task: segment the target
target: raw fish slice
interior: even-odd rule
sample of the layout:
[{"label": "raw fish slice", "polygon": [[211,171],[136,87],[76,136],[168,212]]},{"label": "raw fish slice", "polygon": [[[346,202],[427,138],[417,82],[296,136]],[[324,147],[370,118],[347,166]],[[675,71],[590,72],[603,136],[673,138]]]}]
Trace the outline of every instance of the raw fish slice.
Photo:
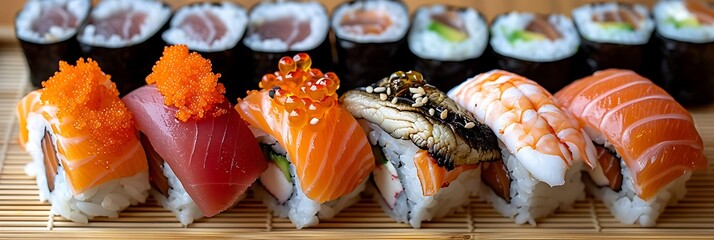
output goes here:
[{"label": "raw fish slice", "polygon": [[266,21],[255,27],[255,32],[259,35],[262,40],[273,39],[279,39],[286,43],[289,47],[296,43],[299,43],[309,36],[311,32],[310,21],[302,21],[291,16],[287,16],[276,19]]},{"label": "raw fish slice", "polygon": [[463,20],[459,15],[459,12],[456,10],[449,10],[442,13],[432,15],[431,18],[432,20],[448,26],[458,31],[463,33],[467,33],[465,24]]},{"label": "raw fish slice", "polygon": [[340,25],[342,27],[346,30],[352,32],[356,34],[373,35],[378,35],[384,32],[388,27],[392,25],[391,19],[386,12],[378,10],[357,10],[345,14],[341,20]]},{"label": "raw fish slice", "polygon": [[52,27],[71,28],[76,28],[78,24],[77,16],[76,16],[62,6],[43,6],[39,17],[32,22],[31,26],[31,30],[42,36],[49,32]]},{"label": "raw fish slice", "polygon": [[532,21],[527,25],[525,30],[541,34],[547,38],[551,40],[555,40],[559,39],[563,37],[561,33],[549,22],[546,16],[542,15],[534,15]]},{"label": "raw fish slice", "polygon": [[184,21],[179,24],[180,28],[185,32],[188,37],[194,40],[206,42],[209,45],[225,36],[227,29],[226,25],[215,15],[210,11],[198,11],[186,17]]},{"label": "raw fish slice", "polygon": [[459,166],[452,170],[448,171],[444,168],[437,165],[435,159],[425,150],[419,150],[414,157],[414,161],[417,171],[417,175],[421,184],[423,196],[433,196],[442,188],[448,187],[451,182],[455,180],[465,171],[478,168],[478,164],[465,165]]},{"label": "raw fish slice", "polygon": [[642,199],[647,200],[654,196],[667,184],[692,170],[701,169],[708,165],[703,152],[703,142],[696,129],[691,115],[668,94],[649,80],[631,71],[611,69],[602,71],[573,83],[556,94],[557,98],[579,119],[584,126],[598,136],[604,137],[614,148],[628,167],[635,183],[635,189]]},{"label": "raw fish slice", "polygon": [[714,24],[714,7],[710,4],[704,1],[700,0],[684,0],[686,8],[694,14],[699,22],[704,25]]},{"label": "raw fish slice", "polygon": [[96,25],[96,33],[107,38],[112,36],[116,36],[126,40],[131,38],[141,33],[141,27],[144,23],[147,17],[146,14],[140,11],[124,10],[120,10],[111,14],[105,18],[99,19],[91,18],[90,23]]}]

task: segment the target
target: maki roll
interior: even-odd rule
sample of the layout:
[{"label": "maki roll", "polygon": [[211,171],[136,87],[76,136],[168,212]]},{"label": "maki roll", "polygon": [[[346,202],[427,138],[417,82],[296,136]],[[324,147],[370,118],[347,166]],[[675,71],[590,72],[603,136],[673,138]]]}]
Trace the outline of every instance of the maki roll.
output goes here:
[{"label": "maki roll", "polygon": [[211,61],[213,71],[221,74],[220,82],[226,87],[226,96],[230,101],[234,101],[252,87],[253,82],[241,77],[243,73],[253,71],[247,58],[247,50],[240,42],[246,30],[247,22],[247,11],[239,5],[229,2],[221,3],[197,3],[188,5],[178,9],[170,22],[169,28],[162,35],[163,41],[170,45],[183,44],[188,46],[189,50],[197,52]]},{"label": "maki roll", "polygon": [[334,11],[331,21],[331,26],[335,34],[339,70],[343,80],[342,89],[352,89],[370,84],[400,69],[410,67],[408,59],[410,55],[406,41],[406,34],[409,28],[409,19],[407,6],[400,1],[384,0],[369,0],[365,1],[353,0],[339,5]]},{"label": "maki roll", "polygon": [[685,0],[679,1],[668,0],[657,3],[653,10],[657,26],[656,32],[658,53],[661,57],[657,67],[660,71],[660,80],[659,84],[679,102],[685,105],[704,105],[714,101],[714,67],[714,17],[714,4],[699,0]]},{"label": "maki roll", "polygon": [[645,6],[638,4],[632,4],[609,2],[607,3],[595,3],[584,5],[573,10],[573,18],[581,37],[581,54],[585,59],[586,71],[588,75],[596,71],[611,68],[620,68],[633,70],[644,74],[653,69],[652,63],[653,55],[649,46],[650,38],[655,26],[654,22],[649,16],[649,12]]},{"label": "maki roll", "polygon": [[578,74],[573,69],[577,66],[574,60],[580,43],[578,34],[571,20],[566,16],[557,14],[543,15],[528,13],[511,12],[497,17],[491,27],[491,45],[496,55],[498,68],[519,74],[535,81],[549,91],[554,92],[560,89],[569,83],[572,76]]},{"label": "maki roll", "polygon": [[377,161],[377,166],[373,172],[373,178],[376,191],[375,198],[389,215],[398,222],[408,223],[415,228],[419,228],[422,221],[426,221],[444,216],[469,203],[469,196],[478,192],[480,175],[479,163],[499,160],[501,156],[496,137],[488,127],[478,122],[466,111],[433,86],[428,84],[419,72],[395,72],[389,77],[369,86],[346,92],[341,99],[343,106],[358,119],[362,127],[367,133]]},{"label": "maki roll", "polygon": [[422,73],[429,83],[444,91],[447,91],[477,73],[492,69],[488,65],[489,61],[484,57],[485,50],[488,45],[488,27],[486,19],[478,12],[471,8],[458,8],[440,4],[421,6],[416,12],[411,31],[408,38],[408,47],[416,57],[414,67],[416,71]]},{"label": "maki roll", "polygon": [[51,77],[58,69],[57,62],[62,61],[75,62],[81,55],[79,44],[75,37],[79,29],[88,17],[91,6],[91,0],[54,0],[50,1],[36,0],[28,0],[15,18],[15,32],[26,58],[29,68],[29,79],[34,87],[42,87],[41,83]]},{"label": "maki roll", "polygon": [[552,214],[557,209],[569,209],[576,200],[584,198],[584,185],[581,179],[581,169],[583,161],[591,169],[597,167],[595,147],[586,132],[580,128],[575,119],[568,113],[562,110],[555,98],[537,83],[515,74],[500,70],[493,70],[470,79],[450,91],[448,96],[475,115],[476,119],[490,127],[499,139],[503,160],[483,164],[481,178],[486,186],[482,187],[479,196],[491,203],[498,212],[514,219],[517,224],[529,223],[534,224],[536,219]]},{"label": "maki roll", "polygon": [[111,75],[119,91],[122,96],[146,83],[142,80],[149,74],[154,63],[161,55],[161,46],[163,45],[160,34],[167,25],[171,15],[170,7],[160,2],[147,0],[102,0],[92,11],[89,17],[87,25],[79,32],[78,39],[83,55],[98,61],[107,74]]},{"label": "maki roll", "polygon": [[85,224],[94,217],[103,216],[117,219],[118,213],[129,206],[144,202],[149,195],[148,191],[150,187],[146,156],[137,136],[132,115],[118,96],[118,92],[109,75],[103,73],[97,63],[92,60],[85,61],[80,58],[74,66],[62,61],[59,65],[59,71],[43,83],[44,88],[33,91],[19,101],[17,108],[20,131],[20,142],[32,157],[32,162],[26,166],[25,171],[36,178],[40,201],[48,201],[51,205],[51,215],[59,215],[72,221]]},{"label": "maki roll", "polygon": [[285,55],[291,56],[303,51],[310,55],[315,66],[322,68],[329,68],[333,67],[332,50],[328,34],[329,30],[327,10],[322,4],[316,1],[305,1],[301,2],[295,1],[263,1],[252,8],[249,15],[248,32],[243,41],[251,52],[254,75],[249,89],[255,89],[260,81],[263,73],[270,73],[278,71],[275,64]]},{"label": "maki roll", "polygon": [[166,48],[163,55],[153,68],[153,72],[146,78],[147,85],[133,91],[123,98],[129,110],[134,114],[137,128],[140,132],[141,141],[149,159],[149,166],[154,198],[166,208],[172,211],[184,226],[201,217],[211,217],[231,207],[244,196],[243,194],[267,167],[267,162],[264,158],[258,145],[248,127],[224,96],[225,88],[218,80],[220,74],[211,73],[211,62],[194,52],[190,53],[186,45],[178,45]]},{"label": "maki roll", "polygon": [[260,184],[255,189],[256,193],[276,216],[287,217],[299,229],[317,224],[320,219],[329,219],[347,207],[357,202],[374,167],[374,158],[366,136],[353,116],[338,103],[338,97],[335,91],[339,88],[340,80],[333,72],[323,73],[318,68],[311,68],[311,59],[307,54],[301,53],[292,58],[288,57],[281,58],[276,74],[266,74],[260,84],[261,90],[250,91],[245,98],[239,100],[236,108],[249,125],[255,136],[262,145],[265,156],[271,160],[268,168],[260,177]]},{"label": "maki roll", "polygon": [[577,118],[597,146],[599,167],[589,171],[587,185],[588,192],[603,202],[617,219],[626,224],[639,224],[643,226],[654,226],[657,219],[667,205],[675,203],[683,198],[686,192],[685,184],[694,170],[705,170],[708,164],[703,151],[703,143],[690,113],[662,89],[649,80],[631,71],[612,69],[597,72],[593,75],[574,82],[556,94],[557,99]]}]

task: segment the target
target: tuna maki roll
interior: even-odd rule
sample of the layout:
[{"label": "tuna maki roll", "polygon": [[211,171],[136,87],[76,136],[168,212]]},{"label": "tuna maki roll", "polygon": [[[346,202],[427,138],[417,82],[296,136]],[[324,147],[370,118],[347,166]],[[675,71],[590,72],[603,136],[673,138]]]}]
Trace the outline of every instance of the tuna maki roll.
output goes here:
[{"label": "tuna maki roll", "polygon": [[660,61],[657,67],[660,71],[660,85],[683,105],[700,105],[710,103],[714,100],[714,67],[714,19],[714,5],[708,2],[696,0],[676,1],[661,1],[655,6],[653,11],[657,25],[656,33],[658,45],[658,52],[661,56]]},{"label": "tuna maki roll", "polygon": [[557,14],[543,15],[528,13],[512,12],[497,17],[491,27],[492,37],[490,41],[497,58],[497,64],[499,68],[521,75],[534,80],[549,91],[554,92],[567,85],[576,73],[573,69],[576,65],[574,61],[580,42],[577,32],[571,20],[566,16]]},{"label": "tuna maki roll", "polygon": [[342,85],[344,89],[352,89],[356,87],[368,85],[400,69],[410,67],[408,57],[410,56],[406,42],[406,34],[409,28],[408,8],[401,1],[380,0],[368,0],[366,1],[351,1],[341,4],[334,10],[331,22],[331,26],[335,34],[339,69],[343,80]]},{"label": "tuna maki roll", "polygon": [[50,1],[30,0],[24,6],[17,15],[15,21],[15,32],[26,57],[30,72],[30,82],[36,87],[41,87],[41,82],[46,80],[58,70],[58,61],[75,62],[80,56],[79,45],[75,37],[78,30],[85,21],[89,13],[91,5],[90,0],[54,0]]},{"label": "tuna maki roll", "polygon": [[579,31],[582,41],[581,49],[586,67],[586,74],[610,68],[630,69],[644,74],[648,70],[653,68],[648,64],[652,58],[649,46],[650,38],[655,26],[654,22],[649,16],[649,12],[645,6],[638,4],[630,4],[609,2],[607,3],[594,3],[581,6],[573,11],[573,19]]},{"label": "tuna maki roll", "polygon": [[236,4],[228,2],[220,3],[198,3],[185,6],[179,9],[171,20],[169,29],[162,34],[163,41],[170,45],[181,44],[186,44],[190,50],[195,51],[211,61],[214,71],[221,74],[220,81],[225,85],[227,98],[233,102],[252,86],[253,82],[240,77],[239,73],[251,71],[250,63],[247,59],[247,52],[245,48],[240,42],[246,30],[247,18],[247,13],[245,9]]},{"label": "tuna maki roll", "polygon": [[488,44],[488,27],[485,17],[472,8],[458,8],[440,4],[435,4],[418,8],[416,12],[411,30],[408,39],[408,46],[412,53],[416,56],[414,69],[422,73],[429,82],[445,92],[477,73],[490,70],[484,55],[485,50]]},{"label": "tuna maki roll", "polygon": [[327,10],[321,3],[313,1],[298,2],[288,1],[266,2],[254,6],[249,15],[248,32],[243,41],[246,46],[250,49],[256,74],[252,79],[251,89],[257,88],[263,73],[272,73],[278,70],[276,64],[283,56],[287,55],[291,56],[301,52],[309,54],[315,67],[328,69],[332,67],[332,51],[328,35],[329,28]]},{"label": "tuna maki roll", "polygon": [[125,94],[145,84],[144,78],[151,73],[151,68],[161,55],[163,42],[160,37],[160,33],[168,24],[171,14],[171,10],[169,6],[156,1],[142,0],[103,0],[93,9],[89,17],[87,25],[80,31],[78,38],[83,55],[97,61],[107,74],[111,75],[121,95]]}]

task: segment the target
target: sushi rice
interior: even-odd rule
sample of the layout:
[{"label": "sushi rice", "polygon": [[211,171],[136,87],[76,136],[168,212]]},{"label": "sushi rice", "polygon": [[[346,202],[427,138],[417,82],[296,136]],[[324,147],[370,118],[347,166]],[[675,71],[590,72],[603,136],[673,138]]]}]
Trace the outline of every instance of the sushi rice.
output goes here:
[{"label": "sushi rice", "polygon": [[[30,42],[41,44],[43,44],[63,41],[75,35],[84,19],[85,19],[91,5],[91,2],[87,0],[30,0],[25,5],[23,9],[19,14],[16,21],[16,29],[18,38]],[[39,18],[45,5],[56,6],[65,6],[69,13],[75,16],[78,21],[75,28],[64,28],[56,26],[51,27],[47,33],[41,36],[36,32],[32,30],[33,21]]]},{"label": "sushi rice", "polygon": [[140,28],[140,33],[126,40],[119,36],[113,35],[108,38],[97,33],[96,26],[90,23],[87,24],[78,37],[79,41],[86,44],[110,48],[115,48],[124,47],[140,43],[145,41],[150,37],[156,34],[166,22],[171,15],[171,9],[159,1],[141,0],[103,0],[92,10],[90,17],[93,19],[101,19],[106,18],[118,11],[126,10],[127,11],[137,11],[146,14],[146,18]]},{"label": "sushi rice", "polygon": [[538,62],[549,62],[561,60],[572,56],[577,52],[580,42],[579,36],[571,20],[567,16],[556,14],[552,14],[548,16],[548,22],[554,26],[564,37],[554,41],[546,39],[526,41],[517,40],[512,43],[508,39],[514,32],[524,30],[535,16],[531,13],[526,13],[512,12],[501,16],[496,19],[491,28],[491,44],[495,52],[502,55],[523,60]]},{"label": "sushi rice", "polygon": [[[247,13],[245,9],[238,5],[230,2],[223,2],[219,4],[203,3],[187,6],[178,10],[170,22],[170,28],[162,34],[162,38],[169,44],[186,44],[190,49],[203,52],[214,52],[221,51],[233,48],[241,40],[246,29],[247,17]],[[209,44],[204,41],[192,39],[180,26],[189,15],[208,11],[219,18],[226,28],[226,32],[223,37]],[[196,14],[199,16],[206,17],[202,14]]]},{"label": "sushi rice", "polygon": [[[27,119],[27,126],[29,133],[26,149],[32,156],[33,161],[27,164],[25,168],[26,175],[35,176],[39,192],[40,201],[48,201],[51,205],[51,214],[58,215],[75,222],[87,224],[89,220],[99,216],[105,216],[111,218],[118,218],[118,213],[130,206],[145,202],[150,188],[148,172],[144,171],[129,177],[111,180],[78,194],[74,194],[64,173],[64,167],[60,165],[57,174],[54,179],[54,190],[50,191],[45,171],[44,154],[42,148],[42,140],[46,131],[51,128],[41,115],[32,112]],[[51,134],[52,142],[56,142],[57,135]],[[57,152],[57,159],[62,159]]]},{"label": "sushi rice", "polygon": [[638,4],[633,4],[633,10],[639,15],[644,17],[637,29],[633,30],[625,30],[614,28],[606,28],[592,20],[594,15],[601,15],[607,12],[615,12],[619,8],[619,4],[614,2],[599,4],[590,4],[584,5],[573,10],[573,19],[583,37],[591,41],[632,45],[644,44],[648,42],[655,26],[654,20],[650,19],[648,10],[645,6]]},{"label": "sushi rice", "polygon": [[[165,208],[173,212],[174,214],[184,226],[191,224],[195,220],[203,217],[204,215],[190,196],[186,191],[181,182],[170,167],[166,161],[161,167],[164,175],[167,179],[169,184],[168,197],[164,195],[156,189],[152,188],[151,195]],[[238,201],[245,197],[241,196],[241,198]]]},{"label": "sushi rice", "polygon": [[262,40],[258,34],[250,34],[244,38],[244,44],[254,51],[271,52],[300,51],[305,51],[313,49],[320,45],[326,38],[328,31],[328,18],[327,11],[321,3],[313,1],[300,2],[284,1],[279,1],[275,2],[263,2],[255,6],[250,12],[249,21],[249,25],[258,24],[266,21],[275,20],[287,16],[293,17],[299,21],[310,21],[310,34],[304,39],[289,46],[285,42],[280,39],[266,39]]},{"label": "sushi rice", "polygon": [[677,0],[663,0],[654,5],[653,12],[655,17],[658,33],[667,38],[685,42],[698,43],[703,43],[714,42],[714,24],[706,25],[701,25],[698,23],[694,26],[687,22],[696,21],[696,16],[688,10],[683,1]]},{"label": "sushi rice", "polygon": [[[396,197],[389,192],[383,197],[377,187],[373,187],[374,198],[391,217],[401,223],[407,223],[416,228],[420,228],[422,222],[445,216],[469,204],[471,195],[478,192],[480,185],[480,168],[468,170],[460,174],[457,179],[449,183],[448,187],[441,188],[435,195],[424,197],[414,161],[414,156],[420,149],[408,140],[396,139],[375,124],[360,120],[362,126],[369,126],[368,135],[369,140],[373,147],[381,147],[382,151],[389,162],[386,164],[392,164],[397,171],[399,179],[403,187],[403,191],[398,194],[394,208],[390,207],[384,199]],[[389,184],[384,182],[375,182],[376,185]]]},{"label": "sushi rice", "polygon": [[[323,203],[322,204],[307,197],[302,190],[296,171],[295,167],[291,162],[287,153],[277,141],[277,140],[263,131],[255,127],[249,126],[260,143],[270,145],[273,151],[281,155],[285,155],[289,163],[290,181],[292,184],[291,193],[288,199],[282,203],[262,185],[269,184],[266,180],[271,182],[280,181],[279,179],[266,179],[261,175],[261,184],[255,184],[253,188],[258,198],[262,199],[263,203],[272,211],[274,216],[282,218],[287,217],[299,229],[311,226],[317,225],[320,219],[331,219],[338,213],[344,209],[352,205],[360,200],[360,193],[365,190],[367,180],[358,185],[353,191],[334,200]],[[276,167],[273,163],[268,168]],[[281,174],[275,177],[283,177]],[[281,196],[285,193],[279,193]]]},{"label": "sushi rice", "polygon": [[459,11],[459,14],[465,24],[465,27],[469,37],[464,41],[456,42],[449,41],[440,36],[435,32],[427,30],[432,21],[431,15],[443,13],[448,10],[447,6],[439,4],[421,8],[417,11],[413,25],[408,40],[410,50],[419,57],[425,59],[433,59],[443,61],[460,61],[468,59],[476,58],[482,55],[487,46],[488,34],[487,22],[472,8],[464,8],[464,11]]},{"label": "sushi rice", "polygon": [[[343,4],[334,10],[331,26],[338,38],[360,43],[373,43],[394,42],[403,38],[408,31],[409,25],[409,18],[408,13],[404,6],[399,1],[355,1],[348,4]],[[343,17],[347,14],[352,14],[359,9],[365,9],[383,11],[390,17],[391,23],[384,31],[379,34],[360,34],[361,28],[355,28],[359,31],[350,31],[340,24]]]}]

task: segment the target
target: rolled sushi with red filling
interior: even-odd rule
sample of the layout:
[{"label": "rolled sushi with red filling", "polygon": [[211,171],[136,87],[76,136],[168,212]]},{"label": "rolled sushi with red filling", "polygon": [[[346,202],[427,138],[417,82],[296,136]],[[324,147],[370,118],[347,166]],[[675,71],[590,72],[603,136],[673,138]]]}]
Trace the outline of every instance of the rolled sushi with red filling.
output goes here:
[{"label": "rolled sushi with red filling", "polygon": [[472,8],[461,8],[440,4],[421,6],[416,12],[408,39],[408,45],[411,52],[416,56],[414,70],[421,72],[430,83],[443,91],[447,91],[467,79],[481,72],[493,69],[484,53],[488,45],[489,31],[485,17]]},{"label": "rolled sushi with red filling", "polygon": [[300,53],[306,53],[310,56],[315,67],[328,69],[332,68],[332,50],[328,36],[329,31],[327,10],[321,3],[314,1],[299,2],[295,1],[278,1],[274,2],[264,1],[253,7],[249,14],[248,31],[243,41],[251,53],[254,69],[253,81],[250,89],[256,89],[264,73],[272,73],[278,70],[276,63],[285,55],[291,56]]},{"label": "rolled sushi with red filling", "polygon": [[158,1],[140,0],[102,0],[91,12],[86,26],[79,31],[78,39],[83,55],[97,61],[105,72],[111,75],[116,84],[119,91],[122,96],[146,84],[143,80],[151,71],[153,64],[161,55],[161,48],[163,44],[160,34],[166,27],[171,16],[171,10],[169,6]]},{"label": "rolled sushi with red filling", "polygon": [[58,61],[74,62],[81,56],[79,45],[75,37],[79,29],[89,14],[92,3],[88,0],[54,0],[50,1],[30,0],[25,3],[23,9],[19,11],[15,19],[15,32],[27,60],[30,72],[30,81],[34,87],[42,87],[41,83],[51,77],[58,69]]},{"label": "rolled sushi with red filling", "polygon": [[575,61],[580,43],[580,39],[572,21],[566,16],[558,14],[544,15],[526,12],[511,12],[497,17],[491,27],[492,38],[490,42],[496,56],[497,67],[533,80],[537,82],[550,92],[555,92],[569,83],[573,77],[579,75],[575,68],[579,66]]},{"label": "rolled sushi with red filling", "polygon": [[245,9],[237,4],[229,2],[219,3],[197,3],[188,5],[178,9],[170,22],[169,29],[162,34],[162,38],[168,45],[183,44],[188,46],[189,50],[197,52],[211,61],[214,71],[221,74],[219,81],[226,86],[226,95],[229,101],[235,101],[237,97],[244,95],[246,90],[253,86],[244,78],[239,77],[241,73],[252,71],[245,47],[240,42],[246,30],[247,18],[247,13]]},{"label": "rolled sushi with red filling", "polygon": [[166,208],[172,211],[184,226],[199,218],[213,216],[231,207],[242,198],[244,193],[267,167],[267,163],[250,129],[224,96],[225,90],[224,86],[216,81],[221,75],[211,72],[211,63],[195,52],[191,53],[184,44],[165,48],[164,54],[154,67],[152,72],[146,79],[147,85],[133,91],[122,99],[133,114],[149,163],[149,171],[153,188],[152,195]]},{"label": "rolled sushi with red filling", "polygon": [[330,23],[335,35],[338,60],[338,70],[342,80],[342,89],[347,90],[369,85],[385,76],[401,69],[410,68],[410,55],[406,40],[406,36],[409,29],[409,14],[406,6],[402,1],[380,0],[371,0],[369,1],[349,1],[337,6],[333,13]]}]

